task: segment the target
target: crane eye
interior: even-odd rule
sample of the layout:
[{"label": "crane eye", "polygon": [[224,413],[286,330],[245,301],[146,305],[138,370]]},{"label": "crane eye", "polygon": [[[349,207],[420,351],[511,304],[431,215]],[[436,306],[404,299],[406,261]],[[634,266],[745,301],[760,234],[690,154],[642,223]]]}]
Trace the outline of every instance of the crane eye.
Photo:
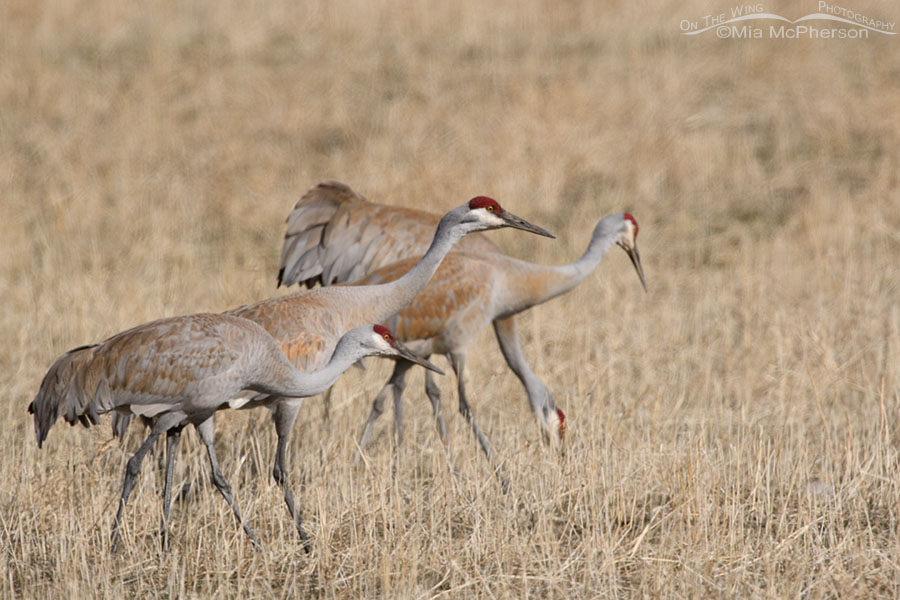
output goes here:
[{"label": "crane eye", "polygon": [[492,205],[488,205],[484,208],[489,212],[493,212],[494,210],[493,206]]},{"label": "crane eye", "polygon": [[383,336],[383,338],[384,340],[389,342],[391,341],[391,337],[390,334],[385,333]]}]

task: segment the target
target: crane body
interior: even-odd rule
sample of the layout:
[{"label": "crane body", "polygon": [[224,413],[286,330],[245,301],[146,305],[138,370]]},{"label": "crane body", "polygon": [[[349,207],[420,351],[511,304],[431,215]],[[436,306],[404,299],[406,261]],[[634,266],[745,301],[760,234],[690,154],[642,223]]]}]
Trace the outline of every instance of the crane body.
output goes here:
[{"label": "crane body", "polygon": [[426,364],[397,343],[386,327],[369,325],[356,328],[341,338],[327,364],[313,373],[301,373],[288,360],[275,340],[257,323],[231,315],[197,314],[160,319],[122,332],[98,344],[76,348],[59,357],[49,369],[27,411],[33,415],[37,445],[42,448],[52,424],[61,416],[72,425],[80,423],[86,426],[99,423],[101,415],[110,411],[152,419],[151,433],[127,463],[122,492],[112,534],[113,548],[117,543],[121,517],[146,453],[161,434],[167,434],[167,464],[164,492],[164,517],[161,530],[164,545],[170,505],[174,454],[184,425],[195,425],[208,451],[213,481],[252,540],[258,543],[250,527],[244,522],[230,486],[218,466],[213,443],[212,414],[231,405],[231,400],[246,391],[279,396],[302,397],[318,394],[331,386],[340,374],[361,357],[372,355],[396,356]]}]

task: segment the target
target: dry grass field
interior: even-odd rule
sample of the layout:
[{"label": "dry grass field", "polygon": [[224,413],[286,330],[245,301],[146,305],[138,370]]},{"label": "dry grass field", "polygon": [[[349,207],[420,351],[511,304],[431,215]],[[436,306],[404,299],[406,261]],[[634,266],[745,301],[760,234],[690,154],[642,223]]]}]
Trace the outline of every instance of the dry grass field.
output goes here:
[{"label": "dry grass field", "polygon": [[[602,597],[895,598],[900,596],[900,37],[876,34],[865,40],[720,40],[712,33],[683,37],[679,21],[730,10],[727,2],[349,2],[44,2],[0,2],[0,387],[0,598],[295,597],[349,598]],[[284,218],[300,193],[325,178],[344,180],[372,200],[444,211],[482,193],[559,235],[555,242],[510,231],[490,233],[510,254],[540,263],[566,263],[580,254],[597,219],[627,209],[641,222],[639,244],[650,291],[645,295],[624,253],[614,248],[594,275],[572,293],[522,315],[524,353],[570,418],[565,452],[545,446],[518,382],[504,363],[489,329],[469,355],[473,408],[513,483],[505,496],[457,414],[453,377],[443,379],[455,478],[437,436],[417,372],[406,394],[407,441],[394,462],[390,416],[381,419],[366,464],[354,468],[355,439],[391,364],[370,359],[368,372],[351,371],[336,384],[331,419],[325,423],[321,399],[307,400],[290,448],[291,472],[315,550],[305,555],[270,474],[276,440],[266,410],[221,414],[216,421],[221,465],[264,549],[255,550],[208,479],[207,461],[195,431],[186,435],[176,467],[175,485],[193,484],[190,497],[173,505],[170,552],[159,550],[162,474],[151,454],[125,513],[123,546],[112,555],[108,541],[126,459],[139,443],[137,429],[120,445],[106,424],[87,430],[58,423],[39,452],[27,408],[47,367],[63,351],[161,316],[229,308],[273,295]],[[898,5],[860,0],[846,6],[886,21],[900,20]],[[792,18],[815,11],[814,1],[765,7]]]}]

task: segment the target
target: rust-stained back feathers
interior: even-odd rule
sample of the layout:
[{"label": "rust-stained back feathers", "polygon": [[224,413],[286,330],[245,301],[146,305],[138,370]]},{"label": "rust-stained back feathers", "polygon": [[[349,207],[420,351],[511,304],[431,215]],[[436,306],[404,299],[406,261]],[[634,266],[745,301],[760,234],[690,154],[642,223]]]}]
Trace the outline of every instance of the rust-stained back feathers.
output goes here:
[{"label": "rust-stained back feathers", "polygon": [[273,340],[255,323],[229,316],[200,314],[164,319],[141,325],[111,337],[100,344],[73,349],[56,360],[46,374],[37,394],[27,410],[33,414],[37,442],[40,447],[57,418],[62,417],[71,425],[78,423],[88,426],[99,423],[100,415],[117,408],[148,417],[177,406],[184,399],[196,396],[201,382],[227,381],[242,370],[248,362],[239,360],[244,353],[253,358],[269,345],[276,356],[281,357]]}]

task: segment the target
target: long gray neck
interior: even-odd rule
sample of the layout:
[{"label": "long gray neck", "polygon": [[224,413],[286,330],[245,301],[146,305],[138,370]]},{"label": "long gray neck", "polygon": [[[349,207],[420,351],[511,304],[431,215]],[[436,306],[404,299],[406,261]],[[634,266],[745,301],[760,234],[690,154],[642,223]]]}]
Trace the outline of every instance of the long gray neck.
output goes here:
[{"label": "long gray neck", "polygon": [[301,398],[316,395],[322,393],[332,386],[340,376],[344,372],[358,360],[367,354],[356,344],[351,344],[345,335],[338,343],[328,363],[319,370],[304,373],[297,370],[287,360],[283,353],[279,350],[274,362],[269,362],[267,372],[262,381],[259,385],[255,385],[252,389],[272,395],[291,398]]},{"label": "long gray neck", "polygon": [[571,264],[559,268],[569,275],[569,279],[555,295],[561,294],[569,291],[584,281],[597,267],[602,261],[605,255],[615,244],[619,234],[619,223],[621,219],[621,215],[612,215],[601,220],[594,229],[589,245],[583,255]]},{"label": "long gray neck", "polygon": [[455,214],[449,213],[440,221],[429,249],[414,267],[397,280],[386,284],[363,286],[353,286],[353,296],[364,300],[365,306],[364,312],[357,314],[357,323],[381,323],[407,306],[423,290],[439,267],[445,257],[453,247],[470,229],[460,224]]},{"label": "long gray neck", "polygon": [[594,229],[589,245],[582,256],[570,264],[558,266],[545,266],[515,260],[515,267],[507,270],[507,286],[509,290],[501,314],[509,315],[547,301],[571,290],[580,284],[593,272],[616,241],[620,231],[622,218],[620,214],[609,216],[601,220]]}]

